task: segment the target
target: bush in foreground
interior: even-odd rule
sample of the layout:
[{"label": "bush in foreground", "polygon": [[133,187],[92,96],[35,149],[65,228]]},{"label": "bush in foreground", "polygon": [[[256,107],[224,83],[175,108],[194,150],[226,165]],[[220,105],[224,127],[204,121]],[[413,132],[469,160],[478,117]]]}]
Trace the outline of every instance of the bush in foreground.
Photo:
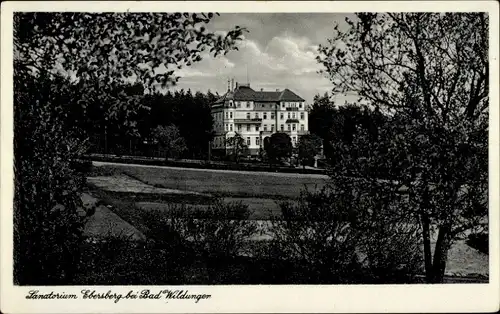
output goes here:
[{"label": "bush in foreground", "polygon": [[248,219],[249,214],[248,207],[240,202],[227,203],[220,200],[216,200],[205,209],[191,208],[187,205],[171,205],[167,210],[143,211],[142,218],[149,229],[148,236],[153,240],[150,247],[164,253],[166,258],[170,261],[171,270],[179,272],[183,263],[191,263],[194,259],[203,260],[213,266],[217,266],[217,261],[231,259],[245,253],[248,247],[247,240],[258,231],[256,224]]},{"label": "bush in foreground", "polygon": [[468,236],[467,243],[468,245],[477,250],[485,254],[489,254],[489,232],[482,232],[480,233],[472,233]]},{"label": "bush in foreground", "polygon": [[23,72],[18,72],[14,79],[14,158],[15,186],[14,209],[14,280],[16,284],[49,285],[65,283],[71,280],[76,270],[75,266],[79,258],[79,246],[83,239],[82,233],[85,217],[77,211],[83,206],[79,194],[85,183],[85,179],[75,165],[75,159],[86,144],[78,138],[78,132],[67,119],[66,106],[75,106],[76,91],[66,84],[62,78],[42,76],[35,78]]},{"label": "bush in foreground", "polygon": [[404,283],[411,282],[422,264],[415,230],[408,226],[395,223],[383,215],[375,215],[373,210],[369,211],[363,197],[352,192],[338,188],[327,187],[321,190],[313,192],[305,191],[301,196],[297,204],[281,203],[283,218],[273,222],[273,231],[275,238],[268,254],[290,262],[302,268],[294,283],[325,284],[382,283]]}]

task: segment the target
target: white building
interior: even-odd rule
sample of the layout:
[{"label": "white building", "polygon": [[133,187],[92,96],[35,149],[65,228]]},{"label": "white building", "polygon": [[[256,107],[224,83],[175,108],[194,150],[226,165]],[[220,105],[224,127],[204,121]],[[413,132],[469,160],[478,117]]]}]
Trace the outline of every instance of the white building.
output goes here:
[{"label": "white building", "polygon": [[230,90],[212,105],[212,114],[214,122],[215,137],[212,143],[212,152],[224,153],[229,149],[226,145],[226,139],[232,137],[238,132],[246,142],[251,155],[258,155],[263,146],[264,139],[274,133],[279,132],[287,133],[295,146],[300,135],[308,134],[308,112],[306,107],[305,100],[288,89],[272,91],[254,91],[249,84],[236,84],[235,88]]}]

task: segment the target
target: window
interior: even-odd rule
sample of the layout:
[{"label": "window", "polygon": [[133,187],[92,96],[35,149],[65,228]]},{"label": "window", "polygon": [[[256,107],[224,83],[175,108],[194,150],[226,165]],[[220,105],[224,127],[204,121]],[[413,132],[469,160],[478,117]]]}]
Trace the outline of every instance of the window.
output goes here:
[{"label": "window", "polygon": [[248,123],[246,126],[246,130],[249,131],[250,131],[250,126]]},{"label": "window", "polygon": [[260,130],[260,126],[258,125],[256,125],[255,128],[256,131],[259,131]]},{"label": "window", "polygon": [[273,119],[274,121],[275,115],[274,117],[274,112],[271,112],[271,119]]},{"label": "window", "polygon": [[228,119],[228,112],[225,112],[225,118]]},{"label": "window", "polygon": [[267,126],[265,123],[263,126],[263,130],[266,131],[267,131]]},{"label": "window", "polygon": [[292,126],[292,130],[295,131],[296,129],[296,124],[293,124]]},{"label": "window", "polygon": [[284,131],[284,126],[285,125],[281,124],[281,131]]},{"label": "window", "polygon": [[288,119],[292,118],[291,117],[291,115],[289,111],[288,113]]},{"label": "window", "polygon": [[225,131],[228,131],[228,125],[226,122],[225,127]]},{"label": "window", "polygon": [[250,113],[247,113],[246,117],[248,118],[246,119],[250,119]]},{"label": "window", "polygon": [[258,137],[256,137],[255,140],[257,146],[261,145],[260,144],[260,138]]},{"label": "window", "polygon": [[285,108],[285,103],[282,103],[282,108]]},{"label": "window", "polygon": [[287,124],[287,129],[289,132],[291,128],[290,124]]},{"label": "window", "polygon": [[284,114],[282,113],[280,113],[280,119],[284,119]]},{"label": "window", "polygon": [[292,115],[293,120],[294,119],[296,119],[296,114],[294,112]]},{"label": "window", "polygon": [[263,119],[267,119],[267,112],[264,112],[263,115]]},{"label": "window", "polygon": [[232,120],[233,116],[233,112],[230,112],[230,117]]},{"label": "window", "polygon": [[299,103],[299,108],[302,108],[302,103]]},{"label": "window", "polygon": [[305,125],[301,124],[301,131],[304,131],[304,126]]},{"label": "window", "polygon": [[233,124],[228,125],[230,126],[230,131],[233,131]]},{"label": "window", "polygon": [[304,113],[302,113],[304,112],[300,113],[300,119],[303,120],[304,118]]},{"label": "window", "polygon": [[255,116],[255,118],[258,119],[259,117],[259,115],[256,111]]},{"label": "window", "polygon": [[236,101],[235,104],[236,107],[240,107],[240,103]]},{"label": "window", "polygon": [[274,124],[272,124],[271,127],[271,131],[274,132]]},{"label": "window", "polygon": [[246,108],[250,108],[250,102],[246,102]]},{"label": "window", "polygon": [[248,146],[251,145],[250,142],[250,137],[247,137],[247,144]]}]

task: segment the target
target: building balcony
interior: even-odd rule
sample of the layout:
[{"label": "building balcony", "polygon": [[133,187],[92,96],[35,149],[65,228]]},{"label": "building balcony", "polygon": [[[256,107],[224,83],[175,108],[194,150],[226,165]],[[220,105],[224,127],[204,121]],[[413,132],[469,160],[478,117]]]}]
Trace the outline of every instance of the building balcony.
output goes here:
[{"label": "building balcony", "polygon": [[299,111],[299,108],[295,107],[286,107],[286,111]]},{"label": "building balcony", "polygon": [[297,119],[287,119],[285,123],[299,123],[301,122]]},{"label": "building balcony", "polygon": [[262,123],[262,119],[260,118],[255,118],[251,119],[234,119],[234,123],[237,124],[260,124]]}]

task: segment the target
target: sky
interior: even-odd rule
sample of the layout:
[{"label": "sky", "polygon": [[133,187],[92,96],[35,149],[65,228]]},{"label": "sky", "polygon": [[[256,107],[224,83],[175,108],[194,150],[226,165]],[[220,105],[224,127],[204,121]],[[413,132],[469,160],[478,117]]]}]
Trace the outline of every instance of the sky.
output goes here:
[{"label": "sky", "polygon": [[235,82],[247,83],[247,69],[250,86],[255,90],[265,89],[269,91],[288,88],[306,100],[307,103],[312,103],[314,95],[332,91],[332,86],[329,80],[321,74],[316,73],[323,67],[316,61],[317,49],[320,44],[326,44],[328,39],[332,34],[334,23],[344,24],[346,14],[336,13],[226,13],[216,17],[207,25],[208,30],[219,32],[227,31],[236,26],[246,27],[250,33],[245,33],[243,41],[238,44],[239,51],[231,51],[227,55],[215,58],[207,56],[200,62],[176,72],[181,78],[176,88],[205,92],[210,89],[213,93],[217,92],[222,95],[227,91],[228,79],[234,78]]}]

